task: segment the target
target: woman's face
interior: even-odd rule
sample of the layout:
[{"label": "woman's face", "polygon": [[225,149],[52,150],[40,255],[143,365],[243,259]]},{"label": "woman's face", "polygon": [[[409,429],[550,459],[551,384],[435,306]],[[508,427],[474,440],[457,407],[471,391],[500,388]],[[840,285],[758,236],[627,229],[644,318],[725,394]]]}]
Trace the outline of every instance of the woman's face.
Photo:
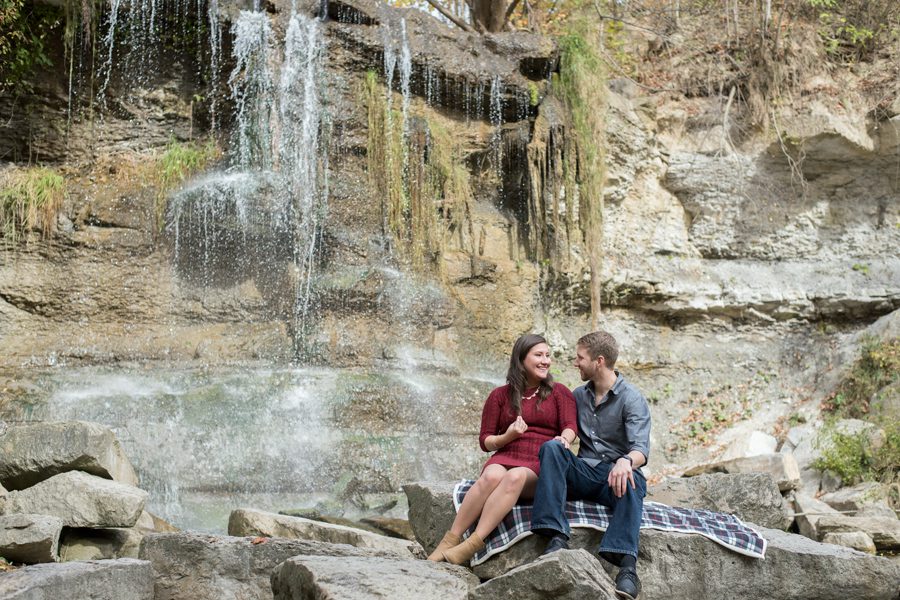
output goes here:
[{"label": "woman's face", "polygon": [[551,363],[551,358],[549,346],[544,343],[540,343],[530,348],[523,361],[527,383],[531,386],[536,385],[548,377]]}]

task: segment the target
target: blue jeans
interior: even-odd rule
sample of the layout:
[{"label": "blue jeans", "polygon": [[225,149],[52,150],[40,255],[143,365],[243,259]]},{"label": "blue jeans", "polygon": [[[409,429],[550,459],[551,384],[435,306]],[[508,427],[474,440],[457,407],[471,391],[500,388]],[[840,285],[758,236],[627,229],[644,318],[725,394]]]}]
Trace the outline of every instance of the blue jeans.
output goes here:
[{"label": "blue jeans", "polygon": [[632,489],[629,483],[626,493],[620,498],[615,497],[607,481],[608,475],[614,464],[602,463],[592,467],[569,451],[559,441],[550,441],[543,444],[540,450],[540,472],[533,501],[532,530],[540,529],[551,530],[570,536],[571,530],[565,514],[565,500],[590,500],[612,508],[610,522],[597,551],[637,556],[639,532],[644,498],[646,494],[646,480],[641,472],[634,470],[636,488]]}]

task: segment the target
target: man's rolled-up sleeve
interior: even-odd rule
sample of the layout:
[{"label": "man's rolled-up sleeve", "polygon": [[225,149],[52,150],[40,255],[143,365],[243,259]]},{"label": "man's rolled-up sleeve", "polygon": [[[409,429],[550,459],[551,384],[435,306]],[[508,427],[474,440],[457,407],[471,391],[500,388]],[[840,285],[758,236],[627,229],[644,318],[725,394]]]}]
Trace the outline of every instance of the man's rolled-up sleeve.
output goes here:
[{"label": "man's rolled-up sleeve", "polygon": [[646,461],[649,461],[651,419],[649,405],[642,395],[637,393],[628,398],[625,409],[625,426],[629,451],[637,450],[643,454]]}]

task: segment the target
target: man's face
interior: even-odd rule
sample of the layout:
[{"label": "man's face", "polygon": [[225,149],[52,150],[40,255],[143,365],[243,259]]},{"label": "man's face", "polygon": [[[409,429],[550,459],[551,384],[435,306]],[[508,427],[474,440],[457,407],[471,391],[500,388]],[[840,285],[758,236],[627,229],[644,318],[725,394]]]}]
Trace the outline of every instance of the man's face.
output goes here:
[{"label": "man's face", "polygon": [[592,360],[586,348],[577,345],[576,350],[576,357],[574,361],[574,366],[578,369],[582,381],[587,381],[592,379],[596,373],[599,367],[599,361],[603,359],[599,356],[597,360]]}]

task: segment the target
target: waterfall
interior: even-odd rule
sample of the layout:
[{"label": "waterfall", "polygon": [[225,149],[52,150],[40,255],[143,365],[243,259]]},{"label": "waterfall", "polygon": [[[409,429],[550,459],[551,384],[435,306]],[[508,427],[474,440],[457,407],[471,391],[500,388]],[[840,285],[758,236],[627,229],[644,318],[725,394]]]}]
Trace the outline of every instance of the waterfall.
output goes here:
[{"label": "waterfall", "polygon": [[493,158],[493,165],[498,178],[498,192],[502,194],[503,173],[502,170],[502,127],[503,120],[502,103],[502,89],[503,85],[499,75],[495,75],[491,82],[489,116],[493,129],[491,137],[491,147]]},{"label": "waterfall", "polygon": [[412,69],[412,63],[411,54],[409,46],[405,19],[403,17],[400,22],[401,26],[400,71],[401,81],[402,110],[403,130],[404,148],[409,132],[408,118],[411,96],[410,85]]},{"label": "waterfall", "polygon": [[318,91],[321,68],[323,44],[318,21],[294,14],[291,18],[286,35],[284,60],[279,86],[279,99],[282,136],[278,150],[281,160],[282,174],[293,199],[292,205],[297,216],[294,250],[296,266],[301,276],[295,304],[295,323],[301,335],[306,333],[312,296],[311,291],[316,248],[321,235],[327,208],[327,181],[324,176],[328,169],[322,168],[320,177],[320,160],[326,153],[320,151],[319,136],[322,114]]},{"label": "waterfall", "polygon": [[99,70],[99,78],[103,80],[98,91],[98,96],[105,105],[105,92],[109,84],[113,66],[113,61],[115,46],[116,31],[118,24],[119,9],[121,4],[121,0],[111,0],[109,16],[109,22],[106,34],[102,39],[102,45],[105,49],[106,58]]},{"label": "waterfall", "polygon": [[[234,129],[228,171],[211,174],[177,194],[171,201],[168,216],[169,229],[174,238],[176,267],[182,277],[205,286],[230,287],[252,278],[259,288],[272,289],[274,280],[280,286],[271,318],[288,318],[299,351],[310,329],[315,261],[327,211],[327,161],[320,134],[324,122],[320,91],[324,44],[319,21],[293,13],[285,34],[283,54],[277,51],[278,44],[266,12],[241,11],[232,28],[234,67],[228,79],[234,106]],[[284,313],[285,295],[293,310]]]},{"label": "waterfall", "polygon": [[272,74],[270,70],[269,61],[273,38],[268,16],[264,13],[242,11],[232,28],[234,40],[232,53],[236,63],[230,76],[231,96],[235,105],[235,141],[236,151],[232,158],[237,166],[269,169],[272,165],[272,139],[271,122],[274,100]]},{"label": "waterfall", "polygon": [[210,33],[210,62],[211,78],[210,85],[211,89],[210,100],[210,111],[211,129],[215,132],[218,128],[217,95],[216,90],[219,84],[220,70],[220,56],[222,44],[221,30],[219,20],[219,7],[218,0],[208,0],[207,15]]},{"label": "waterfall", "polygon": [[[221,33],[219,0],[134,0],[126,3],[121,0],[110,0],[98,38],[100,63],[97,71],[99,84],[97,94],[101,106],[106,107],[106,94],[114,76],[130,87],[148,85],[159,62],[166,58],[166,53],[177,52],[184,56],[189,52],[196,55],[188,63],[196,66],[196,75],[202,77],[208,67],[210,115],[213,132],[218,127],[217,87],[220,81],[222,38]],[[205,39],[191,34],[205,21],[209,36]]]}]

